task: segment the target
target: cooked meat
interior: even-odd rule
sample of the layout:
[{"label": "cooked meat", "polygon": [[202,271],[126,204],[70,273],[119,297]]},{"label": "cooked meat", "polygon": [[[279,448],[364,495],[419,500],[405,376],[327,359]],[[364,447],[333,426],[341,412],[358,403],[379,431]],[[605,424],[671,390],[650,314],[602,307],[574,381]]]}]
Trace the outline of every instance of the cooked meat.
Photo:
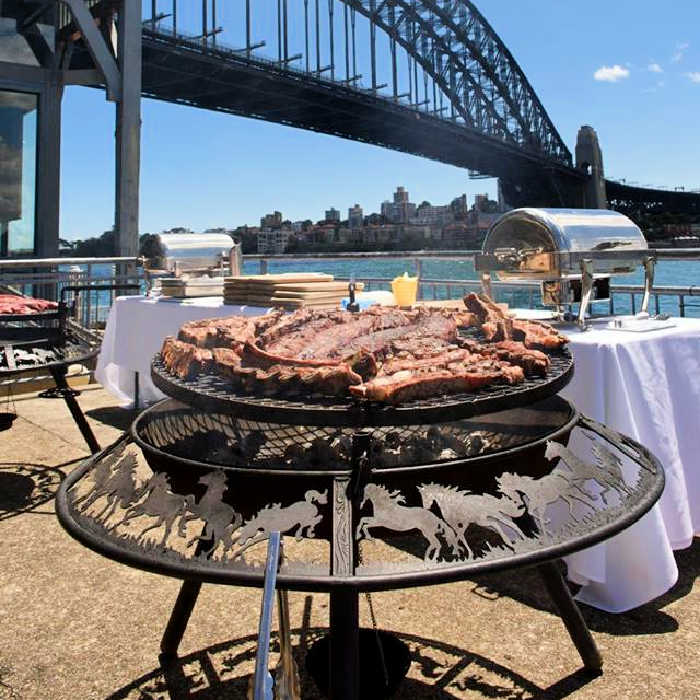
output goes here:
[{"label": "cooked meat", "polygon": [[470,293],[464,297],[464,302],[468,309],[477,316],[481,328],[487,340],[493,342],[513,340],[524,343],[526,348],[545,350],[555,350],[559,349],[568,342],[567,338],[561,335],[551,326],[542,322],[530,320],[509,319],[503,310],[485,295]]},{"label": "cooked meat", "polygon": [[57,309],[58,305],[56,302],[13,294],[0,294],[0,314],[29,314],[42,312]]},{"label": "cooked meat", "polygon": [[[534,347],[559,347],[565,340],[545,324],[514,321],[506,317],[501,308],[482,295],[469,295],[464,299],[469,311],[458,312],[426,308],[406,311],[394,308],[374,307],[358,314],[334,310],[300,310],[287,315],[277,312],[254,319],[238,317],[193,321],[180,328],[178,339],[166,338],[161,355],[168,370],[183,378],[192,378],[204,372],[214,372],[227,379],[235,390],[267,396],[350,395],[394,403],[425,397],[473,391],[490,384],[518,384],[527,375],[545,376],[549,365],[548,357]],[[479,326],[490,343],[459,337],[458,328],[466,324]]]}]

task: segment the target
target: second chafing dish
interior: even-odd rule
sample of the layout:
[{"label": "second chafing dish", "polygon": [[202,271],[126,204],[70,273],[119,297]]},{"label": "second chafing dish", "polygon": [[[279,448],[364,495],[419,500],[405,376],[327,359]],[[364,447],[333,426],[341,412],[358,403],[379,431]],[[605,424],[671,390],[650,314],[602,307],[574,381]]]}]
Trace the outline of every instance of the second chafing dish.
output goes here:
[{"label": "second chafing dish", "polygon": [[560,314],[568,304],[580,302],[578,321],[580,327],[585,327],[585,315],[591,301],[609,298],[609,277],[614,274],[626,274],[634,272],[642,265],[645,270],[645,284],[642,311],[647,312],[654,273],[654,258],[640,229],[627,216],[608,210],[548,209],[523,208],[507,212],[494,223],[487,234],[481,253],[475,257],[476,269],[481,272],[482,285],[485,292],[490,294],[491,271],[495,271],[500,280],[537,280],[541,282],[542,300],[545,305],[556,307]]}]

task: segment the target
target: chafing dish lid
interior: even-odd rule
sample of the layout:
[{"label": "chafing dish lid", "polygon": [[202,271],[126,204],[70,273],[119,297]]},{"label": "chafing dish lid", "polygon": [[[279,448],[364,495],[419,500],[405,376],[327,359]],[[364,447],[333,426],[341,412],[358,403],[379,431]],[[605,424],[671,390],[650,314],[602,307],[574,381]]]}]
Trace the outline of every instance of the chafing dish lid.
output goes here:
[{"label": "chafing dish lid", "polygon": [[491,227],[484,242],[483,253],[487,254],[510,249],[517,252],[535,251],[542,252],[589,252],[618,250],[623,251],[647,250],[647,243],[640,229],[626,216],[617,212],[608,210],[522,208],[506,212]]}]

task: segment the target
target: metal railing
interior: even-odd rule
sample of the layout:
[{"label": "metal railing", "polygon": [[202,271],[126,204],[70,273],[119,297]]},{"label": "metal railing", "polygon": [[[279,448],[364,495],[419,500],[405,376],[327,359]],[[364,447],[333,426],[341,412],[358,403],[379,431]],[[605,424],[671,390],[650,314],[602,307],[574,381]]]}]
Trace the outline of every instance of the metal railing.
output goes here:
[{"label": "metal railing", "polygon": [[[379,251],[336,253],[318,253],[263,255],[246,255],[245,260],[258,260],[261,275],[267,273],[271,263],[283,261],[314,261],[323,260],[332,261],[400,260],[413,267],[413,273],[419,277],[418,298],[422,300],[431,299],[450,299],[480,288],[479,279],[426,279],[423,275],[423,261],[429,259],[474,261],[475,256],[481,250],[419,250],[415,251]],[[663,299],[675,299],[678,315],[685,317],[688,307],[700,308],[700,302],[694,303],[686,298],[700,297],[700,284],[696,286],[655,285],[652,290],[652,307],[649,312],[661,313]],[[539,302],[540,288],[538,282],[501,282],[493,281],[492,286],[498,301],[510,301],[511,305],[533,307]],[[636,313],[644,288],[640,285],[612,284],[610,298],[608,302],[608,311],[611,315],[626,304],[620,298],[628,297],[629,301],[627,312]],[[665,260],[669,261],[694,260],[700,262],[700,248],[670,248],[666,249],[650,249],[658,261]],[[374,277],[358,274],[355,280],[365,282],[365,290],[388,288],[393,278]]]},{"label": "metal railing", "polygon": [[137,283],[145,289],[143,269],[140,258],[130,257],[77,258],[57,258],[0,260],[0,290],[5,289],[24,294],[49,299],[59,299],[62,287],[73,285],[114,285],[117,289],[81,292],[76,302],[76,319],[83,327],[96,329],[103,327],[115,296],[131,293],[127,290],[120,292],[117,285]]}]

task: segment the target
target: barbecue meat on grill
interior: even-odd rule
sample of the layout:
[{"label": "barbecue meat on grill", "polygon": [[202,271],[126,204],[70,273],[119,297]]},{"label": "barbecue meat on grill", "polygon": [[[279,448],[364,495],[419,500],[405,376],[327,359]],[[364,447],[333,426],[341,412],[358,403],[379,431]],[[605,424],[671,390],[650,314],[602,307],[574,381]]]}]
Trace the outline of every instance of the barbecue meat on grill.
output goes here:
[{"label": "barbecue meat on grill", "polygon": [[550,325],[538,321],[511,319],[507,317],[503,310],[484,294],[469,293],[464,298],[464,302],[469,311],[475,314],[479,320],[482,331],[488,340],[496,342],[514,340],[523,343],[528,349],[557,350],[564,346],[568,341],[566,337],[561,335]]},{"label": "barbecue meat on grill", "polygon": [[58,308],[58,304],[55,302],[12,294],[0,294],[0,315],[5,314],[30,314],[53,310]]},{"label": "barbecue meat on grill", "polygon": [[[335,310],[299,310],[290,314],[276,312],[254,319],[237,317],[193,321],[182,326],[176,338],[165,338],[161,355],[166,368],[182,379],[192,379],[203,373],[215,373],[227,379],[234,390],[264,396],[307,397],[311,395],[342,396],[350,395],[393,404],[448,394],[471,392],[492,384],[514,385],[524,381],[525,376],[546,376],[550,357],[536,348],[557,349],[567,341],[547,325],[510,319],[487,296],[468,295],[465,299],[467,310],[460,312],[425,307],[409,311],[377,306],[356,314]],[[460,337],[458,329],[468,325],[479,327],[489,343]]]}]

